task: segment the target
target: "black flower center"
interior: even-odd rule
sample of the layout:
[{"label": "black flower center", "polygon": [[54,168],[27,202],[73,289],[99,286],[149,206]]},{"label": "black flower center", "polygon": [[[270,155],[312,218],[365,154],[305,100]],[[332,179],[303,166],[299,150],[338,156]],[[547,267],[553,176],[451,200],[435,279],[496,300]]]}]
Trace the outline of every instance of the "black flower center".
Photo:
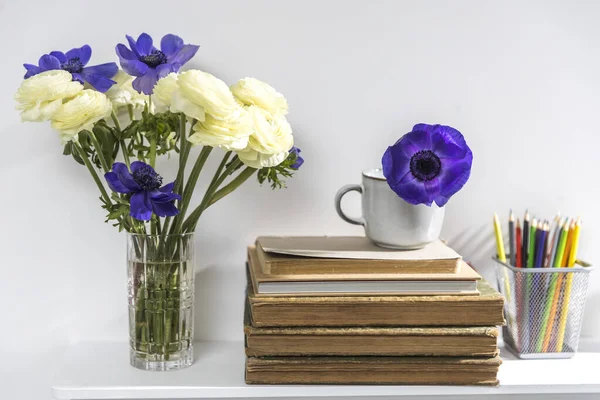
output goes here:
[{"label": "black flower center", "polygon": [[151,68],[154,68],[158,66],[167,62],[167,58],[163,52],[155,49],[149,55],[141,56],[141,61]]},{"label": "black flower center", "polygon": [[442,165],[440,158],[431,150],[421,150],[413,155],[410,161],[410,172],[420,181],[430,181],[439,175]]},{"label": "black flower center", "polygon": [[157,190],[162,184],[162,177],[154,171],[151,167],[147,166],[142,166],[133,173],[133,177],[134,181],[138,184],[143,191],[150,191]]},{"label": "black flower center", "polygon": [[75,58],[70,59],[65,62],[61,64],[61,69],[62,69],[69,72],[70,73],[79,73],[83,69],[83,65],[81,62],[79,57],[75,57]]}]

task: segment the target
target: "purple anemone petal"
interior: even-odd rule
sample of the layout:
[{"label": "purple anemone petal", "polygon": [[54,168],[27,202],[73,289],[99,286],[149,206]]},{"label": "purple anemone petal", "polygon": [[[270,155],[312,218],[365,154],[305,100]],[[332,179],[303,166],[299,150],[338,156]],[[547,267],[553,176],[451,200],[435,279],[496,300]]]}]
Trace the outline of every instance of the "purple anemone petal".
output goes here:
[{"label": "purple anemone petal", "polygon": [[409,174],[409,178],[403,181],[403,183],[392,188],[396,193],[400,197],[407,202],[414,205],[420,204],[424,204],[431,205],[432,201],[428,196],[425,187],[422,182],[418,181],[416,178]]},{"label": "purple anemone petal", "polygon": [[82,59],[80,57],[80,49],[78,48],[73,48],[65,53],[66,59],[69,60],[76,58]]},{"label": "purple anemone petal", "polygon": [[90,45],[85,45],[80,48],[74,48],[68,51],[65,55],[67,61],[77,58],[81,63],[84,67],[90,60],[92,51]]},{"label": "purple anemone petal", "polygon": [[114,172],[109,172],[104,175],[106,180],[108,184],[111,189],[112,190],[118,193],[120,193],[127,194],[133,192],[128,188],[119,180],[118,175]]},{"label": "purple anemone petal", "polygon": [[437,177],[429,181],[424,182],[424,187],[429,199],[437,199],[440,193],[440,182],[438,178]]},{"label": "purple anemone petal", "polygon": [[55,57],[48,54],[42,56],[39,60],[39,66],[42,71],[53,70],[61,69],[60,68],[60,61]]},{"label": "purple anemone petal", "polygon": [[464,158],[468,150],[468,147],[461,147],[453,142],[452,139],[440,133],[436,132],[431,135],[432,145],[432,149],[435,154],[441,159],[460,159]]},{"label": "purple anemone petal", "polygon": [[94,66],[86,67],[83,70],[83,72],[91,74],[103,76],[107,78],[111,78],[116,75],[118,71],[118,67],[116,63],[110,62],[111,63],[106,63]]},{"label": "purple anemone petal", "polygon": [[465,140],[463,135],[457,130],[449,126],[439,125],[437,129],[439,133],[447,138],[451,138],[451,141],[455,144],[461,147],[468,147]]},{"label": "purple anemone petal", "polygon": [[189,45],[185,45],[173,55],[167,58],[169,63],[177,63],[183,65],[193,57],[194,57],[200,46],[188,44]]},{"label": "purple anemone petal", "polygon": [[79,50],[79,54],[80,62],[81,62],[83,66],[87,65],[91,57],[92,51],[91,47],[88,45],[83,45]]},{"label": "purple anemone petal", "polygon": [[67,58],[63,52],[57,51],[53,51],[49,53],[51,54],[49,55],[56,57],[59,61],[61,63],[65,63],[67,60]]},{"label": "purple anemone petal", "polygon": [[120,59],[121,66],[125,72],[132,76],[140,77],[144,75],[150,68],[144,63],[138,60]]},{"label": "purple anemone petal", "polygon": [[301,151],[302,150],[295,146],[290,149],[290,154],[295,154],[296,158],[294,164],[290,165],[290,168],[297,170],[303,165],[304,161],[303,157],[300,155]]},{"label": "purple anemone petal", "polygon": [[123,184],[127,188],[132,191],[140,191],[141,189],[139,186],[134,180],[132,175],[125,164],[120,162],[113,163],[112,169],[117,175],[119,179]]},{"label": "purple anemone petal", "polygon": [[130,46],[132,52],[135,54],[136,58],[142,57],[138,50],[136,41],[131,36],[127,35],[126,34],[126,38]]},{"label": "purple anemone petal", "polygon": [[174,202],[157,203],[159,202],[152,202],[154,213],[160,217],[166,217],[178,215],[179,211],[173,203]]},{"label": "purple anemone petal", "polygon": [[158,66],[157,65],[156,70],[157,80],[165,77],[172,72],[176,72],[179,70],[174,68],[176,67],[176,66],[172,64],[162,64]]},{"label": "purple anemone petal", "polygon": [[401,146],[390,146],[385,152],[382,159],[383,175],[390,184],[395,183],[399,183],[404,176],[410,171],[410,156],[407,157],[404,150]]},{"label": "purple anemone petal", "polygon": [[71,73],[72,77],[73,80],[78,82],[82,84],[84,84],[85,80],[83,76],[79,73]]},{"label": "purple anemone petal", "polygon": [[470,176],[472,161],[472,156],[456,162],[450,162],[445,164],[439,177],[440,181],[440,194],[445,197],[449,198],[461,189],[468,180]]},{"label": "purple anemone petal", "polygon": [[141,56],[149,55],[153,49],[153,41],[151,37],[146,33],[142,33],[138,38],[136,43],[137,47],[137,50]]},{"label": "purple anemone petal", "polygon": [[171,202],[175,200],[181,200],[181,196],[179,194],[171,193],[165,193],[158,191],[157,190],[155,194],[154,192],[150,194],[150,199],[154,202],[160,203]]},{"label": "purple anemone petal", "polygon": [[414,126],[412,131],[419,130],[424,131],[430,134],[438,133],[442,135],[448,141],[458,145],[459,146],[466,146],[466,142],[462,134],[457,130],[449,126],[441,125],[430,125],[421,123]]},{"label": "purple anemone petal", "polygon": [[116,47],[116,52],[118,56],[120,59],[133,60],[137,60],[137,57],[133,51],[132,51],[124,45],[119,43]]},{"label": "purple anemone petal", "polygon": [[173,55],[181,49],[184,45],[183,39],[175,35],[171,34],[167,34],[162,38],[160,46],[163,53],[168,57]]},{"label": "purple anemone petal", "polygon": [[39,74],[41,71],[39,67],[35,65],[29,64],[23,64],[27,71],[24,77],[24,79],[26,79],[32,76]]},{"label": "purple anemone petal", "polygon": [[425,131],[414,131],[414,130],[406,134],[401,140],[405,140],[419,150],[430,150],[432,145],[431,140],[431,135]]},{"label": "purple anemone petal", "polygon": [[156,70],[149,68],[143,76],[138,76],[132,83],[133,88],[140,93],[145,93],[143,94],[149,95],[153,93],[153,89],[158,79]]},{"label": "purple anemone petal", "polygon": [[174,187],[175,182],[171,182],[171,183],[165,185],[158,190],[165,193],[171,192],[173,192],[172,191]]},{"label": "purple anemone petal", "polygon": [[93,88],[102,93],[104,93],[110,89],[116,82],[111,79],[106,77],[102,75],[96,74],[91,73],[85,69],[84,69],[81,74],[83,77]]},{"label": "purple anemone petal", "polygon": [[150,202],[147,192],[136,192],[131,196],[130,203],[130,215],[138,220],[142,220],[146,221],[151,219],[152,213],[152,205]]}]

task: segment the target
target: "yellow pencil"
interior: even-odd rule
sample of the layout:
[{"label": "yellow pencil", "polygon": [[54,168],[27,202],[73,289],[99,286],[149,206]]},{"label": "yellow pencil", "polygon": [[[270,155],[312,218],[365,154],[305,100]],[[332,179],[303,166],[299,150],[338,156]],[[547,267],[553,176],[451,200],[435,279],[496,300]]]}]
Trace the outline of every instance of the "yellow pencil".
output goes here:
[{"label": "yellow pencil", "polygon": [[[506,263],[506,256],[504,246],[502,233],[499,219],[497,213],[494,213],[494,230],[496,239],[497,251],[497,255],[500,262]],[[511,294],[508,274],[505,267],[504,270],[504,279],[505,293],[508,299],[511,299]]]},{"label": "yellow pencil", "polygon": [[568,263],[571,252],[572,245],[575,228],[575,220],[572,220],[570,226],[568,226],[568,235],[566,244],[564,252],[561,263],[560,267],[569,267]]},{"label": "yellow pencil", "polygon": [[[566,287],[563,307],[561,311],[557,344],[557,352],[562,352],[566,327],[568,312],[573,277],[573,273],[569,273],[567,277]],[[570,268],[574,267],[578,249],[580,232],[581,222],[579,217],[575,226],[568,263],[568,267]]]},{"label": "yellow pencil", "polygon": [[497,213],[494,213],[494,229],[496,240],[497,250],[497,254],[498,258],[501,262],[506,263],[506,257],[500,223]]}]

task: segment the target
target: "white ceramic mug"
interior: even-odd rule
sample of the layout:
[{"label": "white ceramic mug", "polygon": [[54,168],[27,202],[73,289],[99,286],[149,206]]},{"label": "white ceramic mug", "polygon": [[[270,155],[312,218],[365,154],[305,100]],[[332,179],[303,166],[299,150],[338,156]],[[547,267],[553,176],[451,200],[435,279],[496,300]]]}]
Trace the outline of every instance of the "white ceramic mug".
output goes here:
[{"label": "white ceramic mug", "polygon": [[[438,239],[443,225],[444,210],[433,203],[432,206],[422,205],[411,205],[398,196],[389,186],[380,168],[363,171],[362,175],[363,185],[346,185],[337,192],[335,199],[336,211],[341,218],[350,224],[364,225],[366,236],[374,243],[382,247],[397,249],[414,249],[423,247],[427,244]],[[344,213],[341,207],[342,196],[351,191],[356,191],[362,194],[362,218],[351,218]]]}]

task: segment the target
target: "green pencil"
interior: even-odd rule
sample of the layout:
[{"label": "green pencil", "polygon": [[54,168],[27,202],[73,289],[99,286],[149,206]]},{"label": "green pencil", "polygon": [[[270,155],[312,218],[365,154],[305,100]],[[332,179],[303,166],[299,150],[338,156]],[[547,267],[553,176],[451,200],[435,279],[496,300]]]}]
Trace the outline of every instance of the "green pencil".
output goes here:
[{"label": "green pencil", "polygon": [[535,257],[536,251],[535,245],[536,239],[536,232],[538,223],[536,219],[534,218],[530,228],[529,243],[527,268],[533,268],[534,266]]},{"label": "green pencil", "polygon": [[[550,316],[553,301],[555,294],[557,283],[557,274],[552,273],[551,284],[547,296],[542,321],[542,325],[537,343],[536,351],[540,354],[543,350],[543,345]],[[564,255],[569,229],[568,218],[564,223],[562,227],[558,227],[558,229],[562,228],[559,239],[558,246],[552,267],[557,268],[561,267],[561,263]]]}]

